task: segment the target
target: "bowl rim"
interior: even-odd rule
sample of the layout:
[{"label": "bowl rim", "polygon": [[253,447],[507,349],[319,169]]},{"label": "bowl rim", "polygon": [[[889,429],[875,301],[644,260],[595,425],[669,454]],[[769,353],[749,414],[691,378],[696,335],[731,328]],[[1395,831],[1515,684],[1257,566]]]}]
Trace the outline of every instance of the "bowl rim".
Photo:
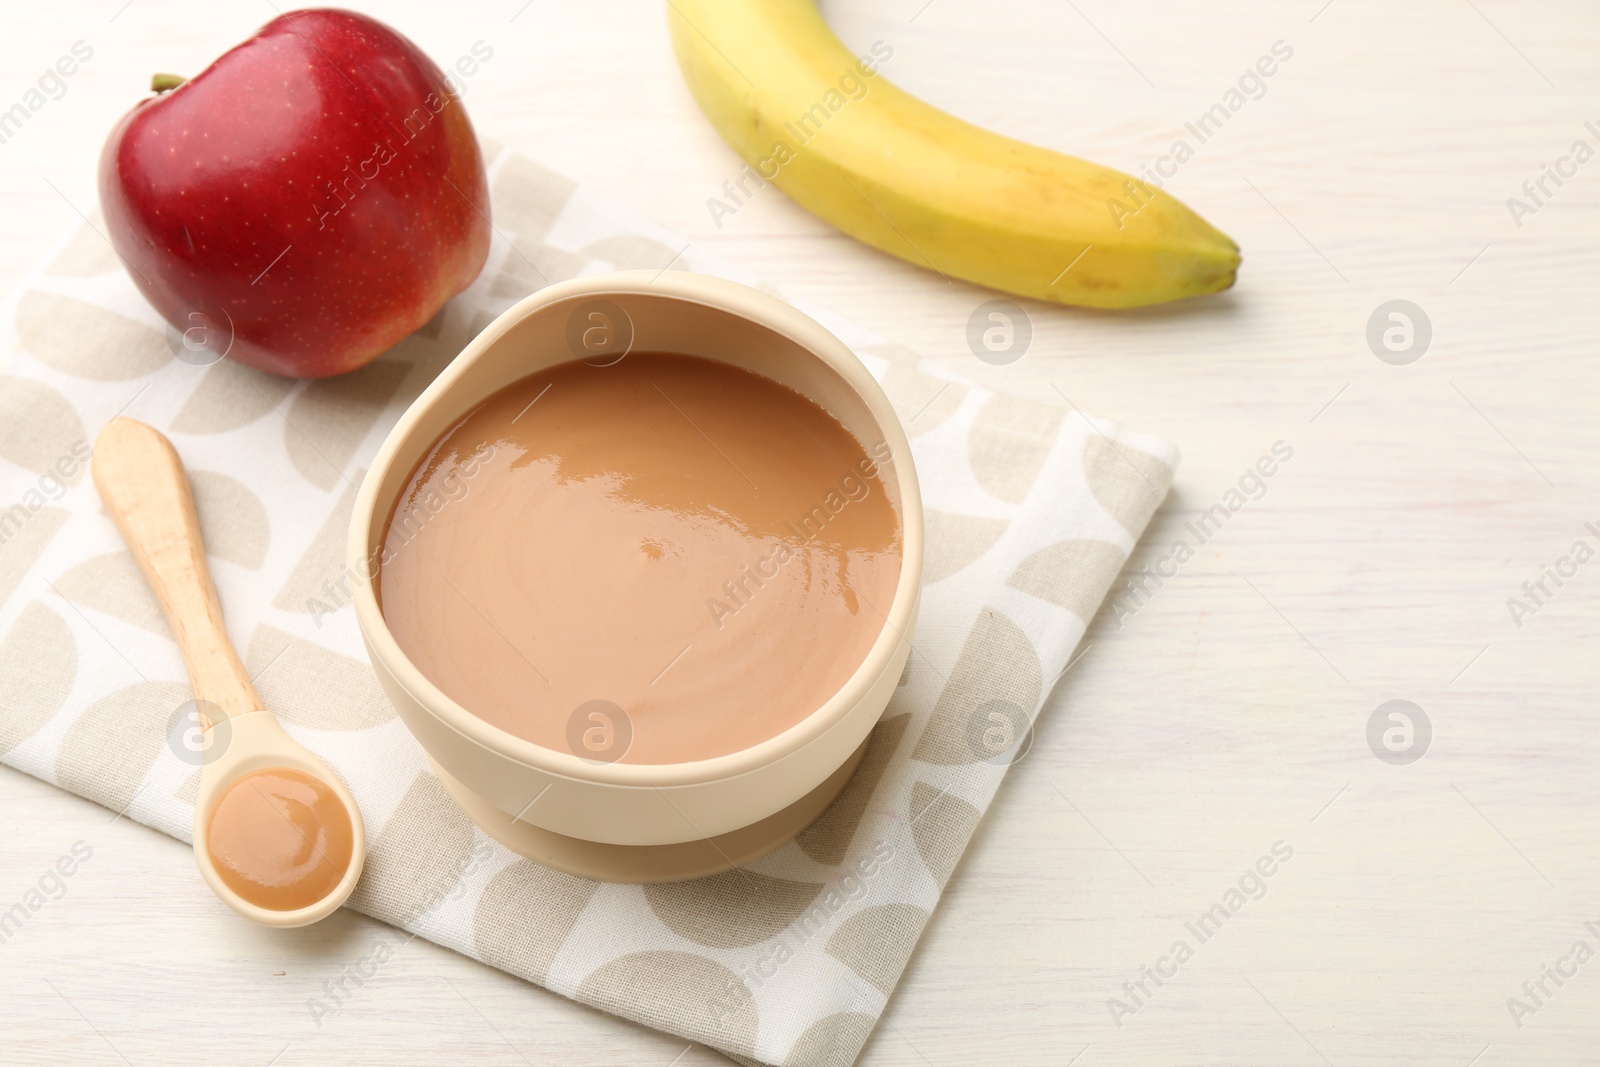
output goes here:
[{"label": "bowl rim", "polygon": [[[481,330],[411,404],[387,434],[360,484],[351,518],[346,552],[357,621],[371,654],[432,717],[472,742],[546,775],[601,785],[642,788],[697,785],[745,775],[804,749],[847,717],[890,663],[893,651],[912,628],[920,587],[924,546],[923,512],[918,481],[905,429],[882,388],[849,346],[808,315],[778,297],[726,279],[684,271],[631,270],[584,276],[550,285],[518,301]],[[528,741],[476,716],[442,692],[401,650],[378,608],[367,548],[376,526],[388,518],[377,514],[378,489],[396,463],[401,447],[412,439],[424,414],[454,389],[463,375],[517,324],[548,307],[579,296],[661,296],[735,315],[784,337],[834,371],[865,404],[892,453],[888,466],[898,484],[903,556],[895,592],[876,639],[857,668],[828,700],[785,731],[747,748],[702,760],[665,764],[599,763]]]}]

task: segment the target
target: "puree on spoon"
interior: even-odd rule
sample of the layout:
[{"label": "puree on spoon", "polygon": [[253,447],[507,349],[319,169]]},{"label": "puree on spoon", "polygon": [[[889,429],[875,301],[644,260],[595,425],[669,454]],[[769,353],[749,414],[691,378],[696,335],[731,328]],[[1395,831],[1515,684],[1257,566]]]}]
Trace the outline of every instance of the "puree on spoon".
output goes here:
[{"label": "puree on spoon", "polygon": [[353,827],[347,808],[331,788],[311,775],[289,768],[273,768],[250,773],[229,785],[216,802],[208,825],[206,845],[215,869],[225,884],[247,902],[274,911],[295,911],[320,901],[339,885],[349,867],[354,850]]}]

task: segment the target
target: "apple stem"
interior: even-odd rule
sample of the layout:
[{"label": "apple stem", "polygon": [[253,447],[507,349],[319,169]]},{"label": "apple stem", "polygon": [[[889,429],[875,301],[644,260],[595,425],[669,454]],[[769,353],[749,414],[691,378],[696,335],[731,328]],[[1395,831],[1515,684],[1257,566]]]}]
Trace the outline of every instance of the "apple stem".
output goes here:
[{"label": "apple stem", "polygon": [[183,84],[187,79],[181,75],[162,73],[152,75],[151,88],[153,92],[160,93],[172,90]]}]

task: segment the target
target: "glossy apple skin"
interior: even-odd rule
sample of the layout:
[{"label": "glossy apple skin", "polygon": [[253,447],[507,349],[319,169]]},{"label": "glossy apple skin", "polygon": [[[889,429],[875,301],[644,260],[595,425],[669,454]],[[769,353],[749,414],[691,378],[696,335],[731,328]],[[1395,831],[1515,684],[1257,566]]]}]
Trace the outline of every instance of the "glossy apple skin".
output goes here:
[{"label": "glossy apple skin", "polygon": [[326,377],[359,368],[427,321],[452,296],[472,284],[486,260],[491,234],[485,166],[470,121],[438,67],[407,39],[374,19],[341,10],[315,9],[283,14],[177,89],[139,103],[113,130],[100,157],[99,192],[110,238],[144,296],[180,331],[194,305],[204,301],[226,310],[234,335],[228,358],[283,376]]}]

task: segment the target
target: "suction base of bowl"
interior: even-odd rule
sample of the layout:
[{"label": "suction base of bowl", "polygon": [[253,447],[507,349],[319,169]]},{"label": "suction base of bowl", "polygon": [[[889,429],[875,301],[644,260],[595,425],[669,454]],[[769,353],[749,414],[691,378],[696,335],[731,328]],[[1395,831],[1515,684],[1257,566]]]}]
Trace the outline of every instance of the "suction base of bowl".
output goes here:
[{"label": "suction base of bowl", "polygon": [[516,819],[476,794],[430,759],[433,771],[448,793],[479,828],[505,847],[544,866],[597,881],[628,883],[656,883],[682,881],[718,874],[754,860],[786,844],[819,817],[840,794],[858,766],[867,746],[865,741],[843,765],[814,790],[790,806],[750,826],[711,838],[669,845],[635,846],[599,843],[561,835]]}]

